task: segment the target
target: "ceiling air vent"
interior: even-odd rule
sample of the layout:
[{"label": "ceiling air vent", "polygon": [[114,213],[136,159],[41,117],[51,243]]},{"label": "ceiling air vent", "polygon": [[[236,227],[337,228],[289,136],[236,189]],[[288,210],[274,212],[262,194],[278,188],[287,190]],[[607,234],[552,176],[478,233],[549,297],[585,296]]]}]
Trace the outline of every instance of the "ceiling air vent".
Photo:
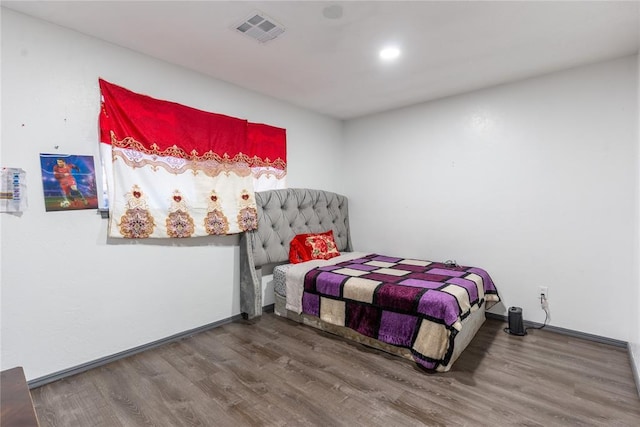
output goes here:
[{"label": "ceiling air vent", "polygon": [[248,17],[235,27],[236,30],[262,43],[264,43],[277,37],[285,31],[284,27],[271,18],[260,12],[254,12]]}]

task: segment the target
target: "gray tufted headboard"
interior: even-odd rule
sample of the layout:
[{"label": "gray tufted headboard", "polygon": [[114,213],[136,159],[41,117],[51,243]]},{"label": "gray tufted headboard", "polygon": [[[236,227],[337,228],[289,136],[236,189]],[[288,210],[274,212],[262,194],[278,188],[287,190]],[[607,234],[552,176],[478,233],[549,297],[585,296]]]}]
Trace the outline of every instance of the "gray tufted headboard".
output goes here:
[{"label": "gray tufted headboard", "polygon": [[251,318],[262,315],[262,265],[288,262],[290,241],[298,234],[307,233],[317,233],[332,230],[339,252],[349,252],[353,250],[350,236],[347,197],[338,194],[321,190],[301,189],[282,189],[255,193],[258,216],[258,229],[241,235],[240,244],[240,267],[241,311],[244,318]]}]

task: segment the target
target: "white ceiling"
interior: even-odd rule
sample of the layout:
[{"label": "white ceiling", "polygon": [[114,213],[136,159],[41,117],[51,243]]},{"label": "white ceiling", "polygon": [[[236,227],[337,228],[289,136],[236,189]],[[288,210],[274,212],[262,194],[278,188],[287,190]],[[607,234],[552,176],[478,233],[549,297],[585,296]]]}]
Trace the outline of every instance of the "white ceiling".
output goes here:
[{"label": "white ceiling", "polygon": [[[639,1],[605,2],[570,1],[560,2],[526,1],[515,2],[337,1],[255,2],[223,1],[2,1],[3,6],[205,74],[336,118],[348,119],[589,63],[634,54],[639,50],[640,5]],[[262,44],[236,31],[234,26],[255,11],[261,11],[286,27],[284,34],[272,41]],[[389,42],[402,48],[400,59],[394,63],[380,63],[377,51]],[[341,5],[343,13],[340,19],[326,19],[322,9],[335,4]]]}]

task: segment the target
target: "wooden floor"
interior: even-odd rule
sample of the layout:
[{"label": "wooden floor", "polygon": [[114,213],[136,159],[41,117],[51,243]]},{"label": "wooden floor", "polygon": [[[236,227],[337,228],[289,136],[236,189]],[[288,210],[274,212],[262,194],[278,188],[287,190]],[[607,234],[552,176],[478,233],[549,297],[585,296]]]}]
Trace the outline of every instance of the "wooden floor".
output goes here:
[{"label": "wooden floor", "polygon": [[640,426],[640,403],[626,350],[541,330],[520,338],[503,333],[504,322],[488,320],[449,373],[427,373],[409,361],[370,349],[266,313],[259,322],[235,322],[159,348],[32,390],[33,399],[41,426],[257,426],[261,425],[324,426],[491,426],[514,425],[541,426]]}]

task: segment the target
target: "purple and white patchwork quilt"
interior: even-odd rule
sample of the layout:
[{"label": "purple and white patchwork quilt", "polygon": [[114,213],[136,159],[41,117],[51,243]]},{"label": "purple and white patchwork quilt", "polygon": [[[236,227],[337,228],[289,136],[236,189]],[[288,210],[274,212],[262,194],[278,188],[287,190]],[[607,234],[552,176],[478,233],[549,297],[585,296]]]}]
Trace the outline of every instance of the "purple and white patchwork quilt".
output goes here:
[{"label": "purple and white patchwork quilt", "polygon": [[302,296],[302,312],[332,324],[347,327],[364,335],[392,345],[404,347],[410,350],[416,362],[428,369],[435,369],[448,364],[453,352],[454,337],[461,329],[462,320],[489,301],[492,305],[500,299],[490,276],[485,270],[473,267],[455,266],[434,262],[369,254],[357,258],[312,268],[304,276],[304,290]]}]

